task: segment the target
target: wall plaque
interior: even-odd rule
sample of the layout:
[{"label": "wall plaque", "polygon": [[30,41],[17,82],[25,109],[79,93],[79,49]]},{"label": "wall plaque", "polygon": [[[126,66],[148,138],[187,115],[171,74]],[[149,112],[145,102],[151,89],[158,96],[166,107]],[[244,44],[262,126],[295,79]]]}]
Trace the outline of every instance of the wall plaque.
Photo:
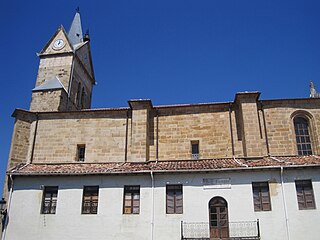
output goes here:
[{"label": "wall plaque", "polygon": [[204,178],[203,181],[203,185],[204,189],[230,189],[231,187],[231,179],[229,178]]}]

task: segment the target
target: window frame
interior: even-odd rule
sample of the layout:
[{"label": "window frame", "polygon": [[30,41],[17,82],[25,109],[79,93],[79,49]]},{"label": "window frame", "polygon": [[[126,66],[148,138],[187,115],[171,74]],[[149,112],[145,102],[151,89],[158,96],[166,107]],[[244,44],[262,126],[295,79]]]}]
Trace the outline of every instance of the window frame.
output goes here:
[{"label": "window frame", "polygon": [[[125,185],[123,189],[123,214],[129,215],[132,214],[140,214],[140,201],[141,197],[140,190],[140,185]],[[126,200],[129,200],[130,202],[130,204],[126,205]],[[126,196],[130,196],[130,198],[128,199],[126,199]],[[138,204],[136,203],[137,201],[138,203]],[[138,195],[138,199],[137,197]]]},{"label": "window frame", "polygon": [[[252,188],[253,200],[254,210],[255,212],[272,211],[271,200],[270,193],[269,182],[265,181],[263,182],[252,182]],[[267,194],[267,196],[262,196],[265,194]],[[255,194],[258,193],[258,195]]]},{"label": "window frame", "polygon": [[[183,185],[181,184],[167,184],[166,187],[166,214],[183,214]],[[169,203],[169,193],[173,193],[173,210],[172,212],[168,209],[170,208]],[[181,205],[178,205],[179,199],[177,199],[177,194],[180,193],[181,197]],[[180,209],[182,210],[179,210]]]},{"label": "window frame", "polygon": [[[295,184],[297,200],[298,208],[300,210],[309,210],[316,209],[316,205],[315,201],[313,188],[312,181],[311,179],[304,179],[302,180],[295,180]],[[308,198],[307,194],[310,194],[309,199],[310,197],[309,201],[311,201],[311,206],[308,206]],[[300,187],[302,196],[301,195],[300,198],[302,197],[302,201],[299,201],[299,193]],[[308,190],[309,192],[309,193],[307,192]],[[305,189],[308,188],[310,189]]]},{"label": "window frame", "polygon": [[[98,210],[99,194],[99,186],[95,185],[93,186],[89,185],[91,186],[84,186],[83,188],[82,203],[81,214],[98,214]],[[89,203],[89,206],[86,206],[86,203]],[[90,210],[86,210],[87,207]],[[89,199],[86,199],[87,198]]]},{"label": "window frame", "polygon": [[77,108],[80,108],[81,106],[81,84],[82,83],[78,82],[77,90],[76,99],[76,104]]},{"label": "window frame", "polygon": [[[85,161],[86,151],[86,145],[84,144],[77,144],[77,153],[76,158],[78,162],[83,162]],[[80,152],[82,148],[83,150],[83,156],[81,159]]]},{"label": "window frame", "polygon": [[85,89],[86,88],[82,87],[81,93],[81,97],[80,106],[82,110],[84,108],[85,94]]},{"label": "window frame", "polygon": [[[57,203],[58,195],[58,186],[44,186],[43,188],[43,192],[41,208],[41,214],[56,214]],[[50,202],[49,203],[49,206],[47,210],[46,209],[46,201]],[[49,200],[46,200],[46,194],[50,194]]]},{"label": "window frame", "polygon": [[[312,134],[310,119],[307,117],[303,115],[298,115],[293,117],[293,122],[295,141],[296,145],[297,153],[300,156],[312,155],[314,151],[313,147]],[[305,126],[307,127],[303,127],[303,124],[307,125]]]},{"label": "window frame", "polygon": [[[198,160],[200,157],[200,147],[199,140],[192,140],[191,143],[191,158],[194,160]],[[193,147],[196,146],[195,148]],[[196,150],[198,151],[193,151]]]}]

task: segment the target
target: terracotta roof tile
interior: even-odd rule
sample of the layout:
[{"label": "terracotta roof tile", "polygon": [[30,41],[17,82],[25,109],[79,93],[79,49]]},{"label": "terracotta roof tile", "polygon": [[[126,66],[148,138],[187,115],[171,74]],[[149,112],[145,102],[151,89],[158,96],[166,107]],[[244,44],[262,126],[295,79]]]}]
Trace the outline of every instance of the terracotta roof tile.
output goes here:
[{"label": "terracotta roof tile", "polygon": [[77,175],[110,174],[123,174],[147,172],[153,171],[156,172],[163,172],[167,171],[171,172],[175,171],[179,172],[188,171],[207,171],[227,170],[248,169],[252,169],[264,167],[278,167],[283,166],[287,167],[316,166],[320,166],[320,156],[294,156],[292,157],[265,157],[257,159],[231,158],[211,159],[189,160],[155,161],[142,162],[132,163],[128,162],[116,163],[76,163],[36,164],[19,165],[7,172],[7,174],[18,175]]}]

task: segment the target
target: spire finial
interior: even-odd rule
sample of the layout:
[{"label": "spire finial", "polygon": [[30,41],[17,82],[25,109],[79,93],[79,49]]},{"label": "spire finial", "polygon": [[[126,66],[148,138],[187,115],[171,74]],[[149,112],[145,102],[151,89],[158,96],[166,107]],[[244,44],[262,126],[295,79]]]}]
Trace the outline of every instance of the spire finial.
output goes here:
[{"label": "spire finial", "polygon": [[76,12],[79,13],[80,13],[80,10],[79,5],[76,9]]}]

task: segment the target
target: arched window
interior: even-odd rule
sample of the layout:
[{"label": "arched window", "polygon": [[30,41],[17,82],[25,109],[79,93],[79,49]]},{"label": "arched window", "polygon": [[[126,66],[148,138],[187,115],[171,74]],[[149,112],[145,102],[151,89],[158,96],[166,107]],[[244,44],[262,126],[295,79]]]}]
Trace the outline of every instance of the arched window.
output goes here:
[{"label": "arched window", "polygon": [[79,81],[78,85],[76,99],[76,104],[78,108],[82,105],[80,104],[81,96],[81,84]]},{"label": "arched window", "polygon": [[81,98],[81,109],[84,108],[84,104],[85,94],[84,86],[82,89]]},{"label": "arched window", "polygon": [[309,131],[309,122],[306,118],[302,117],[295,117],[294,120],[294,127],[295,131],[298,154],[299,155],[312,155],[312,148],[311,139]]}]

